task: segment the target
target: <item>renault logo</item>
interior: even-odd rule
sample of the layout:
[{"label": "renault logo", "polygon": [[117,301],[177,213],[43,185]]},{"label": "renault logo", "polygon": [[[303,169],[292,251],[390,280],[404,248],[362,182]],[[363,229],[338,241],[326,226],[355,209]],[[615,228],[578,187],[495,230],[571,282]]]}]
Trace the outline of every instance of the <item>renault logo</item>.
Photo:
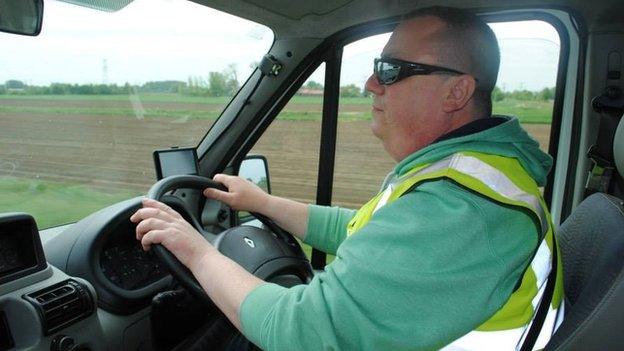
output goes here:
[{"label": "renault logo", "polygon": [[252,248],[255,248],[255,244],[253,240],[249,239],[248,237],[244,237],[244,240],[247,244],[248,245]]}]

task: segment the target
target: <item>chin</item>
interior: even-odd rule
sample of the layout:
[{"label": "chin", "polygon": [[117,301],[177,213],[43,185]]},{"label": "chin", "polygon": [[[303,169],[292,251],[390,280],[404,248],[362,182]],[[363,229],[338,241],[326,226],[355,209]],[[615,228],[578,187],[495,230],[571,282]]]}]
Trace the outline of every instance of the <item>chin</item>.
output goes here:
[{"label": "chin", "polygon": [[374,136],[380,139],[382,139],[379,126],[375,121],[373,118],[372,124],[371,122],[370,129],[371,131]]}]

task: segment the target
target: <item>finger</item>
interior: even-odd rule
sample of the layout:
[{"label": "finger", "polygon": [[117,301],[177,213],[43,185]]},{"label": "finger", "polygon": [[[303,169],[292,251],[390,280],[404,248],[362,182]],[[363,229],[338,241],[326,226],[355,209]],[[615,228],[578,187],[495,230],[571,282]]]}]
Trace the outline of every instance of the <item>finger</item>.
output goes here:
[{"label": "finger", "polygon": [[152,230],[163,230],[171,226],[169,223],[156,218],[149,218],[140,222],[137,226],[135,231],[137,240],[141,240],[144,235],[148,232]]},{"label": "finger", "polygon": [[143,220],[150,218],[157,218],[167,222],[172,222],[175,218],[170,214],[157,208],[149,207],[145,207],[136,211],[130,218],[131,222],[137,223]]},{"label": "finger", "polygon": [[203,192],[204,196],[214,199],[219,201],[228,203],[232,198],[234,195],[231,193],[223,191],[213,188],[205,188]]},{"label": "finger", "polygon": [[229,175],[223,174],[216,174],[213,178],[214,181],[217,182],[221,183],[228,188],[229,188],[232,180],[236,178],[237,177]]},{"label": "finger", "polygon": [[169,206],[163,203],[156,200],[146,198],[142,200],[142,202],[144,207],[157,208],[173,217],[174,218],[178,218],[178,219],[182,218],[180,214],[172,208]]},{"label": "finger", "polygon": [[153,230],[148,232],[142,237],[141,242],[144,251],[148,251],[151,247],[151,245],[155,244],[159,244],[163,242],[167,235],[167,231],[165,230]]}]

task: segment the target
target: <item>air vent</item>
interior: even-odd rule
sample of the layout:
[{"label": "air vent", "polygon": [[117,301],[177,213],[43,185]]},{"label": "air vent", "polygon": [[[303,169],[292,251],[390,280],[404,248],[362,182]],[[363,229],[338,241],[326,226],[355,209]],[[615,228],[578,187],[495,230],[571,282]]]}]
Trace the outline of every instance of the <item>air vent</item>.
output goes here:
[{"label": "air vent", "polygon": [[94,310],[94,304],[93,299],[88,288],[79,282],[70,279],[36,292],[25,295],[22,297],[30,302],[37,310],[41,318],[43,330],[45,335],[49,335],[74,323],[92,314]]}]

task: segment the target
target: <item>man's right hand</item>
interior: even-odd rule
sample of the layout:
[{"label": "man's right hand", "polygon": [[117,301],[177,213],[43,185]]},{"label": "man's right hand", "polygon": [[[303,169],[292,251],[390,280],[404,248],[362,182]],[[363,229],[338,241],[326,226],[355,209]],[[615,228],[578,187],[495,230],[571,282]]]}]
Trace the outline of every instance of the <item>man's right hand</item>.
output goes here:
[{"label": "man's right hand", "polygon": [[221,174],[218,174],[213,177],[214,181],[221,183],[229,190],[223,191],[212,188],[204,189],[203,194],[207,197],[224,203],[233,209],[259,213],[264,215],[270,218],[279,226],[303,240],[307,229],[308,213],[308,209],[306,204],[275,196],[268,194],[253,183],[239,177]]},{"label": "man's right hand", "polygon": [[267,215],[269,215],[262,210],[266,210],[269,201],[270,195],[265,192],[259,187],[253,183],[237,176],[233,176],[222,174],[216,174],[212,180],[223,184],[228,190],[227,192],[212,188],[207,188],[202,193],[207,197],[224,203],[235,210],[240,210],[252,212],[256,212]]}]

